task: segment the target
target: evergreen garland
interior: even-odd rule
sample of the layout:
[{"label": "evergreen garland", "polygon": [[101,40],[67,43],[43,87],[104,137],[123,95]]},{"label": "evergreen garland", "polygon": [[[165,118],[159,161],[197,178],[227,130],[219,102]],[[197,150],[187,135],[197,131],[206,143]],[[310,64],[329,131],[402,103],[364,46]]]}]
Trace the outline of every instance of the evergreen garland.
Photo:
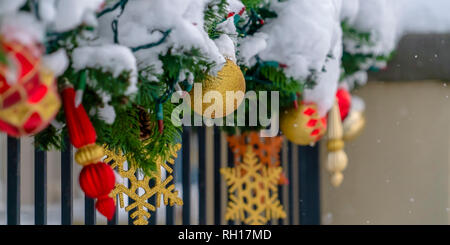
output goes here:
[{"label": "evergreen garland", "polygon": [[[86,74],[87,80],[83,95],[83,104],[97,132],[97,143],[125,154],[130,162],[134,163],[148,175],[155,170],[154,156],[168,157],[167,149],[169,145],[180,141],[182,129],[173,125],[171,115],[177,105],[170,102],[170,98],[175,91],[175,85],[178,83],[187,85],[189,81],[179,81],[179,76],[182,71],[192,75],[196,81],[201,82],[205,79],[209,71],[214,64],[208,62],[198,49],[193,49],[182,54],[174,55],[171,50],[159,57],[163,64],[163,70],[162,74],[156,74],[152,67],[142,68],[138,73],[138,93],[133,96],[126,96],[125,92],[129,85],[130,72],[124,72],[116,77],[109,73],[98,69],[89,68],[81,71],[75,71],[71,66],[71,62],[65,73],[59,77],[58,82],[60,89],[67,83],[77,87],[83,73]],[[51,53],[61,48],[65,49],[69,57],[78,46],[84,32],[93,31],[90,26],[81,26],[73,30],[62,33],[48,33],[46,45],[47,53]],[[61,150],[64,146],[64,139],[67,135],[67,129],[65,124],[59,129],[52,125],[35,136],[35,145],[44,150]],[[219,19],[223,19],[227,1],[220,0],[208,6],[212,8],[205,17],[205,28],[211,28],[211,34]],[[105,106],[102,98],[105,94],[111,97],[109,104],[115,109],[116,119],[112,125],[107,124],[100,116],[97,109]],[[150,121],[152,135],[149,140],[141,140],[139,109],[149,111]],[[162,119],[165,128],[161,134],[158,130],[158,110],[162,106]],[[65,118],[63,109],[57,114],[56,121],[64,122]],[[113,9],[125,5],[127,1],[116,1],[113,7],[105,10]],[[141,48],[150,48],[154,46],[147,46]]]},{"label": "evergreen garland", "polygon": [[208,34],[211,39],[216,39],[223,33],[217,30],[217,26],[223,21],[226,15],[227,14],[226,9],[228,5],[227,0],[211,0],[207,5],[204,13],[205,13],[204,19],[205,19],[204,27]]},{"label": "evergreen garland", "polygon": [[[311,70],[310,76],[303,81],[299,81],[291,77],[286,76],[284,72],[285,65],[274,61],[264,61],[256,56],[257,63],[252,67],[247,67],[243,65],[241,67],[246,79],[246,90],[256,92],[257,100],[260,98],[259,91],[267,91],[268,95],[267,105],[271,105],[270,94],[271,91],[279,91],[279,96],[280,108],[292,107],[294,102],[299,99],[298,96],[302,93],[305,88],[312,88],[315,84],[316,76],[317,72]],[[248,19],[241,18],[238,23],[237,27],[240,37],[244,37],[255,34],[267,21],[278,17],[277,13],[271,9],[270,1],[262,0],[248,0],[243,2],[247,9]],[[253,131],[258,131],[264,128],[258,121],[258,126],[225,126],[221,128],[229,134],[236,134],[239,130],[240,132]],[[246,125],[248,125],[250,103],[246,99],[241,106],[245,106],[246,118]],[[237,112],[234,111],[235,125],[237,125]],[[267,111],[269,117],[271,117],[271,110]]]},{"label": "evergreen garland", "polygon": [[[376,62],[387,62],[394,56],[394,51],[388,55],[376,55],[371,53],[367,54],[359,53],[351,53],[346,50],[345,41],[344,43],[344,50],[342,58],[342,63],[343,71],[341,75],[341,80],[342,80],[349,76],[354,74],[359,71],[364,70],[366,65]],[[358,47],[365,46],[374,46],[371,33],[367,32],[361,32],[352,27],[345,21],[341,23],[343,34],[343,40],[352,40],[358,43]],[[373,67],[369,69],[377,70],[379,68]]]}]

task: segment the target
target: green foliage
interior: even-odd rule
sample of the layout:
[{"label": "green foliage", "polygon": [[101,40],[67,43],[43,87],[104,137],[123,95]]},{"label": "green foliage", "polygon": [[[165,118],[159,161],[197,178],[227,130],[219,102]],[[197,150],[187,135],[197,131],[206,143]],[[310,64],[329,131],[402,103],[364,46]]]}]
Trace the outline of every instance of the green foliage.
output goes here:
[{"label": "green foliage", "polygon": [[242,2],[248,10],[249,9],[253,9],[259,7],[263,4],[267,2],[266,0],[242,0]]},{"label": "green foliage", "polygon": [[227,7],[228,5],[227,0],[211,0],[207,5],[204,14],[204,21],[205,19],[204,27],[208,34],[211,39],[216,39],[223,33],[218,30],[217,31],[217,26],[224,20],[227,14]]},{"label": "green foliage", "polygon": [[186,71],[190,72],[195,78],[197,82],[201,82],[205,80],[210,70],[214,64],[207,61],[199,49],[193,49],[180,55],[176,55],[172,54],[171,50],[165,55],[161,55],[160,58],[163,64],[164,73],[158,76],[159,81],[163,86],[167,86],[173,90],[172,85],[177,82],[184,82],[179,80],[179,76],[181,72]]},{"label": "green foliage", "polygon": [[48,127],[39,133],[35,135],[34,141],[35,147],[39,148],[40,150],[47,151],[64,149],[65,145],[64,144],[63,138],[63,134],[56,129],[56,128],[51,125],[48,126]]},{"label": "green foliage", "polygon": [[[348,76],[353,74],[364,69],[370,63],[383,61],[385,62],[389,61],[393,57],[393,53],[386,55],[381,55],[356,53],[351,53],[346,51],[345,44],[342,58],[342,62],[343,72],[341,75],[341,80]],[[352,27],[345,21],[341,25],[342,27],[344,40],[352,40],[360,44],[356,47],[369,46],[374,46],[372,38],[371,33],[367,32],[361,32]]]},{"label": "green foliage", "polygon": [[364,45],[367,45],[372,46],[373,44],[371,40],[371,33],[369,32],[361,32],[352,27],[345,21],[344,20],[341,24],[342,29],[343,33],[343,37],[344,39],[348,39],[355,40]]},{"label": "green foliage", "polygon": [[[297,81],[291,77],[287,77],[282,68],[280,68],[277,62],[258,62],[253,68],[242,67],[246,80],[246,90],[256,92],[256,99],[260,101],[260,92],[267,91],[268,98],[267,99],[267,104],[270,108],[271,101],[270,92],[275,91],[279,92],[279,98],[280,108],[291,107],[298,93],[302,93],[304,89],[312,85],[310,79],[303,81]],[[233,127],[225,126],[221,128],[229,134],[235,134],[238,130],[241,132],[260,130],[264,128],[258,121],[258,126],[239,126]],[[245,106],[246,118],[246,125],[249,125],[248,120],[249,118],[250,104],[249,100],[245,100],[245,104],[240,106]],[[237,112],[235,112],[235,125],[237,125]],[[269,117],[272,116],[269,107],[267,112]]]},{"label": "green foliage", "polygon": [[258,31],[264,24],[267,20],[272,19],[277,17],[277,13],[270,8],[270,2],[264,1],[258,1],[258,3],[251,3],[256,1],[251,1],[247,7],[248,18],[247,20],[241,19],[236,27],[238,32],[241,36],[245,36],[252,35]]}]

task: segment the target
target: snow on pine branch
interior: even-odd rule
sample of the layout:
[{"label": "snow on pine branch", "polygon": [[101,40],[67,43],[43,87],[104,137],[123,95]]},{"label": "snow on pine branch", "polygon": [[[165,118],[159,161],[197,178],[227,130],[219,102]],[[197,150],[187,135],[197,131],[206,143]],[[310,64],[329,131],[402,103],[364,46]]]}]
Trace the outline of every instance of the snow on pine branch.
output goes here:
[{"label": "snow on pine branch", "polygon": [[[313,72],[318,74],[317,86],[313,89],[305,91],[304,95],[307,101],[317,103],[322,116],[331,108],[337,88],[340,71],[340,59],[342,52],[340,21],[339,17],[341,4],[341,0],[301,0],[280,2],[271,0],[271,8],[277,13],[278,17],[267,22],[260,32],[240,40],[240,61],[247,65],[254,64],[256,55],[266,61],[276,61],[287,65],[285,71],[286,75],[300,81],[305,81]],[[332,53],[332,58],[328,57]],[[326,70],[322,71],[325,66]]]},{"label": "snow on pine branch", "polygon": [[[159,55],[165,55],[170,49],[173,55],[181,55],[185,52],[195,49],[199,49],[202,53],[210,62],[214,62],[219,65],[216,69],[217,72],[225,62],[224,56],[220,51],[228,51],[230,46],[229,40],[222,39],[223,47],[219,47],[214,41],[210,39],[207,33],[204,29],[204,12],[207,0],[134,0],[128,2],[122,14],[118,19],[118,41],[123,45],[130,47],[134,47],[158,41],[162,36],[161,32],[171,30],[170,34],[163,43],[150,49],[143,49],[135,53],[138,62],[139,68],[153,67],[156,73],[162,73],[162,63],[159,59]],[[103,42],[113,42],[114,38],[114,34],[111,28],[111,23],[119,14],[121,10],[117,10],[101,17],[99,21],[99,36]]]},{"label": "snow on pine branch", "polygon": [[129,86],[124,95],[130,95],[137,92],[137,69],[135,57],[129,48],[123,46],[110,44],[99,46],[87,46],[74,49],[72,56],[72,67],[78,71],[88,68],[99,69],[106,73],[111,73],[114,77],[118,77],[123,73],[128,71],[130,75],[129,80]]}]

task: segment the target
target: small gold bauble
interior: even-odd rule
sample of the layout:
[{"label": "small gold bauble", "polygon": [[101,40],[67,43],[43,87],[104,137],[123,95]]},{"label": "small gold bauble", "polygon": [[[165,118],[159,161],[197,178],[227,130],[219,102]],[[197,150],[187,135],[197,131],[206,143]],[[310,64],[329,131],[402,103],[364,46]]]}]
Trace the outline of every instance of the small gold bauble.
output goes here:
[{"label": "small gold bauble", "polygon": [[354,139],[359,136],[365,127],[366,121],[365,117],[363,113],[364,112],[356,111],[351,111],[346,119],[345,119],[343,123],[344,135],[343,137],[345,141],[350,141]]},{"label": "small gold bauble", "polygon": [[281,113],[280,122],[280,128],[283,133],[289,141],[298,145],[310,145],[318,141],[326,132],[326,128],[324,120],[319,116],[316,104],[301,104],[298,109],[292,108],[285,111]]},{"label": "small gold bauble", "polygon": [[334,187],[338,187],[342,184],[344,177],[342,173],[340,172],[336,172],[335,174],[334,172],[331,178],[331,182]]},{"label": "small gold bauble", "polygon": [[219,118],[224,117],[230,114],[236,110],[243,101],[243,97],[233,101],[229,101],[233,104],[233,110],[228,113],[226,108],[227,100],[226,91],[235,92],[241,91],[245,95],[246,88],[245,79],[242,72],[239,67],[232,60],[227,60],[222,70],[218,72],[217,76],[208,76],[206,80],[202,85],[202,98],[195,98],[195,85],[190,93],[191,99],[191,106],[197,114],[204,115],[205,110],[210,106],[214,105],[214,101],[210,103],[203,102],[201,111],[195,108],[195,100],[201,99],[203,100],[205,94],[211,91],[215,91],[219,92],[222,96],[222,100],[223,104],[222,114],[218,115],[215,111],[211,113],[211,118]]}]

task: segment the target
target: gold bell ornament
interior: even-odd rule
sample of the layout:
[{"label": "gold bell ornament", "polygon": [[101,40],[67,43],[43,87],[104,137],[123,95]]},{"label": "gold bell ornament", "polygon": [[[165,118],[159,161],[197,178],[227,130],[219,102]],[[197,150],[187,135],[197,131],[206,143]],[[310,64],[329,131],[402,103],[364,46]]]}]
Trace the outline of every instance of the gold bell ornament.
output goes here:
[{"label": "gold bell ornament", "polygon": [[[245,78],[239,66],[228,58],[223,68],[218,72],[217,76],[208,76],[202,84],[202,89],[201,94],[196,93],[196,86],[192,89],[190,93],[191,99],[191,106],[197,114],[204,115],[205,111],[211,106],[214,105],[214,99],[210,102],[203,102],[204,96],[207,93],[211,91],[216,91],[220,93],[222,97],[222,101],[223,105],[221,114],[216,111],[214,111],[210,114],[211,118],[221,118],[226,116],[237,110],[244,98],[243,96],[234,98],[229,98],[235,100],[229,102],[233,104],[232,110],[228,110],[229,113],[227,113],[227,92],[242,92],[242,95],[244,95],[246,90]],[[200,99],[201,103],[197,102],[198,105],[196,107],[195,101]],[[202,98],[198,98],[200,94]]]},{"label": "gold bell ornament", "polygon": [[366,123],[366,119],[364,113],[364,101],[360,98],[356,96],[352,96],[352,107],[347,117],[344,121],[343,123],[344,137],[343,137],[345,141],[349,141],[353,140],[359,136],[361,134],[365,127]]},{"label": "gold bell ornament", "polygon": [[331,172],[331,182],[334,187],[339,187],[342,183],[344,177],[342,172],[346,169],[348,162],[348,158],[344,150],[343,129],[339,108],[339,107],[336,101],[328,116],[328,134],[327,132],[328,139],[327,146],[328,152],[327,167],[326,165],[327,171]]},{"label": "gold bell ornament", "polygon": [[309,104],[302,103],[297,109],[293,107],[284,111],[280,118],[280,128],[283,133],[289,141],[295,144],[300,145],[310,145],[315,143],[325,134],[326,130],[326,119],[319,116],[318,110],[316,104],[311,103]]}]

